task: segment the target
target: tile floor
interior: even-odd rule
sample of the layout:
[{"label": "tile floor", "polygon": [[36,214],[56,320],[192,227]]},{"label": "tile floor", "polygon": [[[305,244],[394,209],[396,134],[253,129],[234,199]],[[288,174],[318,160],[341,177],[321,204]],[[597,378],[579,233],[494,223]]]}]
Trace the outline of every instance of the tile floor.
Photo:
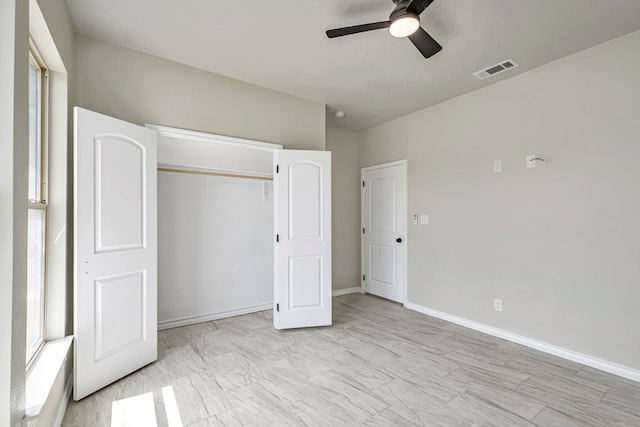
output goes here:
[{"label": "tile floor", "polygon": [[141,410],[133,425],[176,425],[176,418],[186,426],[347,426],[368,425],[391,426],[640,426],[640,384],[405,309],[401,305],[368,295],[353,294],[334,298],[334,323],[333,327],[283,331],[274,331],[270,312],[262,312],[159,332],[159,360],[79,402],[70,402],[63,426],[109,426],[113,420],[127,419],[127,408]]}]

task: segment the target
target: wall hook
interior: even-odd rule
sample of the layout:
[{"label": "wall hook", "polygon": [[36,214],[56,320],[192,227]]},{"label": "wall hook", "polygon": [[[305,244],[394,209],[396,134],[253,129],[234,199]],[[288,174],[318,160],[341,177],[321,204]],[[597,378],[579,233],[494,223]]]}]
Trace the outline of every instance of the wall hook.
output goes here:
[{"label": "wall hook", "polygon": [[534,154],[531,154],[526,157],[526,167],[529,168],[534,168],[536,165],[536,161],[539,161],[546,162],[546,160],[540,157],[538,157]]}]

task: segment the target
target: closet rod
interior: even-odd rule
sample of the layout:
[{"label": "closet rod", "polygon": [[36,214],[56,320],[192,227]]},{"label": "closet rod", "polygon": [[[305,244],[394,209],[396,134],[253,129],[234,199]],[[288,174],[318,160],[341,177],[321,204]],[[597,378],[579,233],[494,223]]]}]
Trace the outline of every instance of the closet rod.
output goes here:
[{"label": "closet rod", "polygon": [[246,175],[226,173],[216,172],[212,172],[192,170],[179,169],[169,168],[164,168],[160,167],[156,169],[159,172],[165,172],[180,173],[197,175],[216,176],[238,178],[250,179],[259,180],[271,181],[274,179],[271,177],[267,177]]}]

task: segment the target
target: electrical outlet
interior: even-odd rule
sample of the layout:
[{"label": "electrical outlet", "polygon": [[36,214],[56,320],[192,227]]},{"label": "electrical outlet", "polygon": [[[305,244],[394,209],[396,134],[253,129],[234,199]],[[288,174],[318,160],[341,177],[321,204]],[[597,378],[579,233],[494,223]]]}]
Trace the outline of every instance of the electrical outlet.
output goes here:
[{"label": "electrical outlet", "polygon": [[494,299],[494,310],[498,312],[502,312],[502,300],[500,299]]},{"label": "electrical outlet", "polygon": [[494,160],[493,163],[493,172],[496,173],[501,172],[502,170],[502,164],[501,160]]}]

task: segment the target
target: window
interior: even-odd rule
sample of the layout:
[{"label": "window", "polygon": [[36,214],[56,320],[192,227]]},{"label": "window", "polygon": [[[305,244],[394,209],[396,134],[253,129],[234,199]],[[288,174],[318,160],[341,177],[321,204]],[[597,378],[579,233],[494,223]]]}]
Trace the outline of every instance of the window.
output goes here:
[{"label": "window", "polygon": [[31,44],[29,59],[29,168],[28,195],[29,204],[28,213],[27,302],[27,337],[26,360],[27,364],[32,360],[44,342],[45,334],[46,247],[47,202],[46,193],[46,181],[47,169],[46,155],[47,79],[47,71],[35,47]]}]

